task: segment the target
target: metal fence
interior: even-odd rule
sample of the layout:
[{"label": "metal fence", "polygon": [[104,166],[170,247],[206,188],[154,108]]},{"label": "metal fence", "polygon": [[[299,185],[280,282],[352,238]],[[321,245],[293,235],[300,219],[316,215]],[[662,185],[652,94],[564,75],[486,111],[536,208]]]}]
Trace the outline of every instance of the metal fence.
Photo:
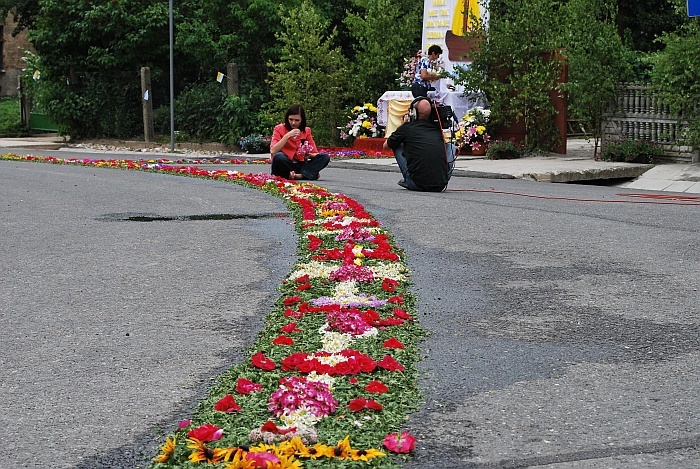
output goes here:
[{"label": "metal fence", "polygon": [[665,159],[672,161],[687,162],[698,162],[698,152],[686,144],[683,138],[687,128],[687,122],[680,117],[670,112],[668,106],[664,104],[657,92],[649,85],[639,85],[622,83],[617,86],[617,97],[616,104],[604,115],[601,127],[601,139],[603,143],[613,140],[627,139],[634,140],[647,140],[661,145],[664,149]]}]

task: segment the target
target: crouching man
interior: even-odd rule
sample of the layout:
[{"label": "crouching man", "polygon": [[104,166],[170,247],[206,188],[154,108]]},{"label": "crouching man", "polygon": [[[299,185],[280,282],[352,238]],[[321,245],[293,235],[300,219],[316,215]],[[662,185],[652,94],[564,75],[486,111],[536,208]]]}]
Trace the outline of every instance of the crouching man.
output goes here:
[{"label": "crouching man", "polygon": [[387,150],[392,149],[403,178],[398,184],[406,189],[418,191],[440,192],[446,188],[454,166],[455,150],[453,145],[445,143],[441,127],[432,117],[432,103],[428,98],[422,97],[413,101],[409,109],[408,119],[384,142],[383,148]]}]

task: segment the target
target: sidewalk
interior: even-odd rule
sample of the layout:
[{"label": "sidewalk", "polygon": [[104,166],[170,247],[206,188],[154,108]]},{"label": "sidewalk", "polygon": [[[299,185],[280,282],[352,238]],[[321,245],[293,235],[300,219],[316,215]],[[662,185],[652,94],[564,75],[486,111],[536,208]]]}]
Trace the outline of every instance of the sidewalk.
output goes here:
[{"label": "sidewalk", "polygon": [[[456,161],[454,176],[476,177],[500,179],[513,178],[544,182],[564,183],[611,179],[625,180],[618,186],[630,189],[700,194],[700,163],[688,164],[669,163],[653,165],[596,161],[593,157],[593,142],[585,139],[570,139],[567,143],[567,155],[554,154],[511,160],[487,160],[483,157],[460,156]],[[0,138],[0,152],[10,152],[14,148],[46,150],[87,151],[103,151],[107,153],[133,153],[139,155],[146,153],[153,156],[174,157],[167,146],[149,148],[142,142],[121,142],[99,141],[93,144],[81,145],[69,144],[54,133],[26,138]],[[399,171],[393,158],[334,160],[333,166],[342,168],[387,171]],[[176,151],[185,151],[186,157],[199,158],[221,156],[221,148],[215,145],[195,145],[177,144]],[[232,154],[226,152],[226,157],[256,157],[267,158],[267,155]]]}]

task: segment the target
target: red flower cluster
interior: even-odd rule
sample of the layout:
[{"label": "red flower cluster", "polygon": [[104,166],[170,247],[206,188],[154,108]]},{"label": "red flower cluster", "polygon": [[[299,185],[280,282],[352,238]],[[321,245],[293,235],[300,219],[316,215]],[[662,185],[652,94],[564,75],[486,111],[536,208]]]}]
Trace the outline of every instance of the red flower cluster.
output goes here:
[{"label": "red flower cluster", "polygon": [[319,374],[338,375],[353,375],[361,373],[370,373],[375,370],[377,364],[368,356],[358,351],[347,349],[339,353],[348,360],[332,365],[325,364],[320,362],[317,357],[331,356],[332,354],[321,351],[312,355],[307,353],[297,352],[283,359],[281,365],[282,370],[287,371],[297,370],[302,373],[310,373],[315,371]]}]

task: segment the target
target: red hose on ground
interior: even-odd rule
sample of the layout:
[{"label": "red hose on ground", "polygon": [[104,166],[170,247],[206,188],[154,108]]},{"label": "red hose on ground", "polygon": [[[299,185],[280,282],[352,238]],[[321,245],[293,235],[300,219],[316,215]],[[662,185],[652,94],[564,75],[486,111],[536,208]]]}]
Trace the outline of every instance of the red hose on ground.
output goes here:
[{"label": "red hose on ground", "polygon": [[700,206],[700,196],[693,196],[666,194],[619,193],[616,194],[617,196],[639,198],[651,199],[653,200],[635,200],[613,199],[588,199],[571,197],[545,196],[536,195],[505,191],[500,191],[493,189],[489,190],[467,189],[447,189],[446,192],[465,192],[490,193],[542,199],[587,202],[618,203],[655,204],[662,205],[691,205]]}]

